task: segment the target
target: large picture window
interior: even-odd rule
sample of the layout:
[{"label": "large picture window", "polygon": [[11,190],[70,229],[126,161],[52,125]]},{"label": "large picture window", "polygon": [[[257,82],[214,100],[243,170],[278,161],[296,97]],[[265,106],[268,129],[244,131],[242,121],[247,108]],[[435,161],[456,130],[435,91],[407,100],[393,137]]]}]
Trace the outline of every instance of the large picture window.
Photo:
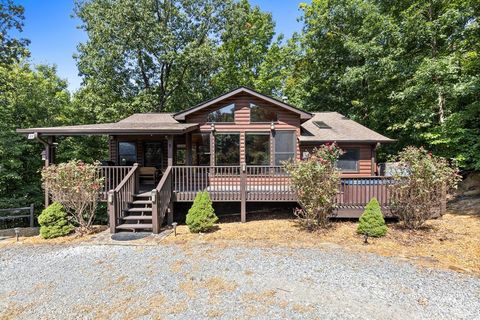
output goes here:
[{"label": "large picture window", "polygon": [[275,165],[281,165],[285,161],[295,158],[296,144],[296,139],[294,131],[277,131],[275,134]]},{"label": "large picture window", "polygon": [[149,167],[155,167],[159,170],[162,166],[162,144],[159,142],[147,142],[144,146],[144,166]]},{"label": "large picture window", "polygon": [[222,166],[233,165],[240,165],[240,135],[237,133],[231,133],[225,134],[215,134],[215,159],[216,165]]},{"label": "large picture window", "polygon": [[340,156],[338,161],[337,162],[337,168],[342,171],[353,172],[357,172],[358,170],[358,166],[360,155],[360,150],[357,148],[352,148],[350,149],[343,149],[344,153]]},{"label": "large picture window", "polygon": [[250,121],[253,122],[276,122],[277,120],[277,113],[276,113],[268,108],[262,107],[252,103],[250,105]]},{"label": "large picture window", "polygon": [[207,118],[207,122],[234,122],[234,120],[235,104],[230,104],[228,105],[223,107],[208,114]]},{"label": "large picture window", "polygon": [[137,162],[136,142],[119,142],[118,145],[118,161],[119,165],[125,165],[129,166],[132,165]]},{"label": "large picture window", "polygon": [[246,148],[246,152],[245,156],[247,165],[270,165],[270,133],[247,133],[245,139]]},{"label": "large picture window", "polygon": [[200,166],[206,166],[210,165],[210,133],[203,133],[201,134],[192,134],[192,157],[193,165]]}]

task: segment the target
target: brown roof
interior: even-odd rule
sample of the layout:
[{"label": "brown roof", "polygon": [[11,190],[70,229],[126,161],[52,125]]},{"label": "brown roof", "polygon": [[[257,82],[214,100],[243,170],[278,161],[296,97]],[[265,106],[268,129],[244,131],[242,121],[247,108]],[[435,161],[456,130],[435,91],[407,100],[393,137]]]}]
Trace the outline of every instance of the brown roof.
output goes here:
[{"label": "brown roof", "polygon": [[[382,135],[336,112],[321,112],[317,113],[313,113],[313,118],[305,122],[301,125],[302,129],[302,134],[299,138],[300,142],[308,143],[309,142],[367,142],[392,142],[395,141]],[[326,125],[325,128],[321,128],[314,123],[319,121],[322,122]]]},{"label": "brown roof", "polygon": [[228,98],[240,93],[247,93],[258,98],[262,99],[282,108],[284,108],[300,115],[300,119],[305,120],[312,118],[312,114],[306,111],[300,109],[289,104],[268,96],[246,87],[240,87],[236,89],[222,95],[213,99],[205,101],[195,106],[177,113],[172,116],[178,120],[185,120],[185,116],[214,104]]},{"label": "brown roof", "polygon": [[115,123],[66,126],[37,128],[17,129],[18,133],[38,133],[44,135],[90,135],[113,134],[159,134],[164,133],[179,134],[191,131],[199,127],[197,123],[180,123],[174,119],[170,113],[146,113],[144,114],[135,114],[120,121]]}]

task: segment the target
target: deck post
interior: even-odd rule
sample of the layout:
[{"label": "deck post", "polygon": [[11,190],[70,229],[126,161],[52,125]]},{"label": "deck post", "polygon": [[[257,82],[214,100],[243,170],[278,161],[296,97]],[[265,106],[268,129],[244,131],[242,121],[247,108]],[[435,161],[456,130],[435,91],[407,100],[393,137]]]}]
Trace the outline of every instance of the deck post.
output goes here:
[{"label": "deck post", "polygon": [[168,166],[173,166],[173,135],[169,135],[167,139],[168,151]]},{"label": "deck post", "polygon": [[192,165],[192,137],[191,133],[186,133],[186,164],[190,166]]},{"label": "deck post", "polygon": [[112,233],[112,234],[116,232],[116,223],[117,225],[116,216],[116,202],[117,204],[116,197],[116,192],[113,190],[109,190],[108,193],[107,201],[108,205],[109,221],[110,229],[110,233]]},{"label": "deck post", "polygon": [[154,234],[158,234],[159,232],[158,208],[159,202],[159,195],[156,189],[151,190],[152,208],[152,233]]},{"label": "deck post", "polygon": [[34,225],[34,205],[33,202],[30,206],[30,227],[32,227],[33,229]]},{"label": "deck post", "polygon": [[244,223],[246,222],[246,166],[244,162],[241,166],[240,171],[240,188],[241,208],[241,222]]},{"label": "deck post", "polygon": [[172,199],[169,203],[168,209],[167,212],[167,223],[168,225],[172,225],[173,222],[174,206],[173,200]]}]

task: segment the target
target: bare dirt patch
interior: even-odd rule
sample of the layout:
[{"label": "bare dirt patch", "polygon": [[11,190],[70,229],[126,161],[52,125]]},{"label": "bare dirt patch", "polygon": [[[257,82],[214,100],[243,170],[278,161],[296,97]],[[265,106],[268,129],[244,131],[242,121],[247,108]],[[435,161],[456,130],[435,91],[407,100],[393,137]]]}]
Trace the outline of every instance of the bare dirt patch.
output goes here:
[{"label": "bare dirt patch", "polygon": [[186,226],[177,226],[177,237],[172,234],[165,238],[164,242],[182,244],[188,247],[188,243],[200,241],[213,242],[221,246],[231,241],[257,245],[278,245],[292,247],[323,247],[335,244],[355,251],[376,253],[381,255],[407,259],[424,266],[431,266],[463,272],[480,274],[480,215],[462,215],[449,213],[438,219],[430,220],[423,230],[416,231],[406,230],[400,227],[398,223],[389,223],[386,237],[369,240],[369,245],[363,245],[363,237],[356,233],[357,222],[347,221],[337,221],[327,230],[315,232],[309,232],[301,229],[294,219],[280,219],[270,215],[268,219],[256,220],[252,216],[250,221],[246,223],[233,222],[219,223],[217,231],[203,234],[191,234]]}]

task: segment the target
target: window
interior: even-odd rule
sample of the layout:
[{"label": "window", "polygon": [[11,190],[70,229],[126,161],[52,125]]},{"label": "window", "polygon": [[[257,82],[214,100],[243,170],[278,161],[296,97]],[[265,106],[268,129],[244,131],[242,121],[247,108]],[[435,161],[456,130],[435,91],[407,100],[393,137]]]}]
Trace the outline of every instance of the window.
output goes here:
[{"label": "window", "polygon": [[360,154],[360,150],[358,149],[343,149],[344,153],[340,156],[338,161],[337,162],[337,168],[343,171],[357,172],[358,170],[358,165]]},{"label": "window", "polygon": [[176,158],[175,156],[176,165],[185,165],[186,163],[186,145],[184,144],[177,144],[176,147]]},{"label": "window", "polygon": [[250,106],[250,121],[253,122],[276,122],[277,120],[277,114],[271,110],[267,108],[259,106],[255,104],[251,103]]},{"label": "window", "polygon": [[275,165],[281,165],[285,161],[295,158],[296,142],[295,136],[295,132],[291,131],[277,131],[275,134]]},{"label": "window", "polygon": [[132,165],[137,162],[136,143],[134,142],[119,142],[118,145],[118,163],[121,165],[128,165],[128,166]]},{"label": "window", "polygon": [[313,122],[318,128],[323,129],[331,129],[331,127],[324,122],[322,121],[313,121]]},{"label": "window", "polygon": [[216,165],[224,166],[229,165],[239,165],[240,161],[240,155],[239,151],[240,143],[240,135],[237,133],[230,133],[226,134],[215,134],[215,157]]},{"label": "window", "polygon": [[210,165],[210,133],[203,133],[201,134],[192,134],[192,157],[193,165],[200,166],[206,166]]},{"label": "window", "polygon": [[270,133],[247,133],[245,138],[246,148],[246,152],[245,156],[247,165],[270,165]]},{"label": "window", "polygon": [[149,167],[154,167],[158,169],[162,167],[162,144],[159,142],[149,142],[144,144],[144,166]]},{"label": "window", "polygon": [[234,122],[234,118],[235,104],[230,104],[228,105],[223,107],[208,114],[207,118],[207,122]]}]

